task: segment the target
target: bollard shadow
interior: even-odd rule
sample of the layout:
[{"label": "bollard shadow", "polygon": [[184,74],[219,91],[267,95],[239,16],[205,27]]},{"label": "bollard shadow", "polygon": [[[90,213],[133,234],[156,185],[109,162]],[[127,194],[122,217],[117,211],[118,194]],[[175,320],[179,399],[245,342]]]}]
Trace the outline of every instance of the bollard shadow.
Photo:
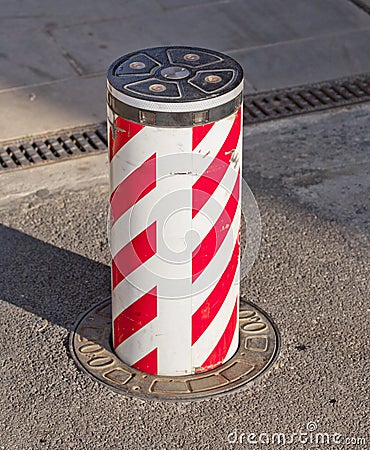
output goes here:
[{"label": "bollard shadow", "polygon": [[86,310],[94,304],[110,296],[110,269],[107,265],[93,261],[85,257],[72,252],[41,241],[26,234],[0,224],[0,244],[2,260],[3,274],[0,286],[3,300],[38,316],[51,323],[56,324],[70,330],[81,312]]}]

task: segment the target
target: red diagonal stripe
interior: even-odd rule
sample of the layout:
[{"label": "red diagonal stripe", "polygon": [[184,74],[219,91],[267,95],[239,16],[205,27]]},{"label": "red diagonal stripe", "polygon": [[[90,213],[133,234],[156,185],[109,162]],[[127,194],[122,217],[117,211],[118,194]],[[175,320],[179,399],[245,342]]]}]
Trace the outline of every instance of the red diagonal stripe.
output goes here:
[{"label": "red diagonal stripe", "polygon": [[146,355],[141,359],[134,364],[133,363],[133,367],[140,371],[152,374],[157,374],[158,372],[158,361],[157,348],[155,348],[155,349]]},{"label": "red diagonal stripe", "polygon": [[193,282],[197,279],[215,255],[220,247],[229,231],[236,212],[239,200],[240,190],[240,171],[239,171],[231,194],[226,205],[215,224],[207,235],[193,252],[192,261],[192,270]]},{"label": "red diagonal stripe", "polygon": [[222,362],[226,356],[230,348],[237,324],[237,306],[238,298],[237,298],[230,318],[226,327],[220,339],[211,353],[201,366],[200,372],[203,371],[210,370],[222,364]]},{"label": "red diagonal stripe", "polygon": [[124,278],[123,274],[120,271],[115,263],[114,259],[112,259],[112,284],[113,288],[119,284]]},{"label": "red diagonal stripe", "polygon": [[128,338],[153,320],[157,315],[157,289],[155,286],[152,290],[145,294],[123,311],[115,318],[113,326],[114,330],[114,345],[117,347]]},{"label": "red diagonal stripe", "polygon": [[144,128],[144,126],[124,119],[119,116],[114,122],[115,128],[116,126],[115,133],[112,133],[111,138],[111,145],[109,150],[110,160],[113,158],[116,153],[140,131]]},{"label": "red diagonal stripe", "polygon": [[213,126],[215,122],[201,126],[197,126],[192,129],[192,149],[194,150],[198,145],[204,138],[208,133]]},{"label": "red diagonal stripe", "polygon": [[112,269],[113,275],[112,279],[113,289],[117,286],[117,282],[122,281],[123,278],[128,276],[131,272],[144,263],[156,253],[156,222],[154,222],[146,229],[139,234],[131,241],[127,244],[117,253],[112,262]]},{"label": "red diagonal stripe", "polygon": [[241,131],[241,109],[239,109],[233,123],[228,135],[221,148],[216,156],[205,171],[198,180],[194,183],[192,193],[192,205],[193,209],[192,213],[192,217],[194,217],[204,205],[216,189],[223,177],[228,167],[232,155],[231,151],[236,149]]},{"label": "red diagonal stripe", "polygon": [[111,224],[113,225],[115,221],[131,207],[153,189],[156,185],[156,154],[153,154],[121,182],[113,192],[111,196]]},{"label": "red diagonal stripe", "polygon": [[237,239],[234,248],[231,258],[225,271],[212,291],[204,302],[192,316],[192,345],[196,342],[208,327],[218,312],[226,298],[234,278],[238,264],[239,256],[239,239]]}]

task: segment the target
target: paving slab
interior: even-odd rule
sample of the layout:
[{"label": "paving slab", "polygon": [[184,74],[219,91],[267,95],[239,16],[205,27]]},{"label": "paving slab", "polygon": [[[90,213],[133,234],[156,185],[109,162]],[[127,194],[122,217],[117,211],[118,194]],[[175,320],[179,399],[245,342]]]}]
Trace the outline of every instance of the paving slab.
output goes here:
[{"label": "paving slab", "polygon": [[19,89],[0,92],[0,104],[4,105],[0,117],[0,140],[5,140],[17,137],[28,136],[39,133],[47,132],[75,126],[104,121],[106,117],[105,97],[106,93],[106,79],[105,74],[100,76],[71,78],[51,83],[29,86]]},{"label": "paving slab", "polygon": [[234,23],[237,29],[243,30],[244,48],[259,46],[274,43],[297,40],[309,37],[315,37],[347,32],[370,27],[370,19],[368,15],[347,0],[312,0],[308,1],[298,0],[236,0],[232,5],[224,4],[217,5],[217,9],[220,13],[221,19],[225,16]]},{"label": "paving slab", "polygon": [[0,0],[0,36],[12,32],[12,39],[18,39],[17,34],[23,34],[31,30],[47,31],[51,29],[85,23],[90,21],[94,22],[98,22],[119,17],[125,19],[137,15],[143,15],[148,14],[158,9],[158,5],[155,0],[105,0],[104,2],[94,1],[82,1],[66,0],[61,3],[57,1],[39,0],[22,0],[12,1]]},{"label": "paving slab", "polygon": [[[307,433],[307,427],[341,439],[339,447],[365,449],[368,444],[367,389],[369,378],[367,349],[369,330],[365,315],[369,310],[369,237],[366,231],[368,212],[360,214],[339,204],[357,200],[357,192],[334,190],[328,195],[327,179],[341,183],[342,175],[336,171],[355,162],[364,164],[369,143],[366,122],[369,104],[344,110],[255,125],[246,130],[243,172],[257,199],[262,217],[262,241],[257,262],[241,286],[243,295],[267,311],[279,326],[283,345],[277,365],[250,387],[228,396],[195,403],[165,403],[147,402],[118,395],[93,381],[77,369],[69,354],[67,346],[68,333],[79,314],[109,295],[109,253],[106,236],[108,186],[104,177],[97,177],[103,161],[99,155],[14,172],[12,182],[7,174],[0,176],[0,186],[13,182],[13,192],[28,185],[27,195],[17,199],[12,195],[0,207],[2,225],[0,234],[4,272],[1,289],[1,326],[7,332],[0,335],[3,403],[0,412],[0,445],[9,450],[48,449],[197,449],[266,448],[266,434],[285,433],[286,439],[295,439],[294,444],[276,445],[270,448],[318,449],[324,445],[308,445],[298,441],[298,433]],[[363,182],[362,172],[357,169],[345,176],[350,187]],[[68,173],[68,164],[77,166],[64,185],[62,173]],[[326,176],[321,179],[307,176],[325,168]],[[250,433],[262,440],[259,444],[248,444]],[[60,176],[56,183],[50,182],[59,168]],[[317,190],[317,197],[310,195],[312,188]],[[369,185],[362,186],[362,196]]]},{"label": "paving slab", "polygon": [[[55,29],[52,33],[61,46],[81,64],[86,73],[104,70],[119,55],[141,48],[159,45],[191,45],[211,48],[227,52],[240,49],[253,48],[279,42],[292,41],[313,36],[317,37],[339,33],[338,43],[351,42],[352,35],[348,36],[344,33],[365,28],[370,29],[370,17],[358,8],[347,1],[325,2],[315,0],[308,2],[300,0],[262,0],[237,0],[227,3],[201,4],[194,8],[190,8],[159,11],[149,16],[139,16],[127,19],[118,19],[98,24],[93,23],[64,29]],[[265,71],[259,69],[258,61],[253,61],[262,80],[266,76]],[[353,57],[354,61],[358,57],[369,60],[365,56],[366,47],[362,47],[362,53]],[[296,70],[293,66],[291,72],[286,71],[285,76],[289,82],[289,75]],[[341,73],[341,67],[337,67],[333,58],[334,70]],[[327,56],[324,52],[320,52],[319,62]],[[294,65],[294,59],[289,54],[287,58]],[[362,43],[354,41],[354,48]],[[264,54],[264,47],[257,53]],[[357,69],[350,65],[350,70]]]},{"label": "paving slab", "polygon": [[[105,70],[113,60],[125,53],[142,48],[164,45],[192,45],[224,51],[240,47],[244,41],[243,31],[236,28],[234,22],[224,15],[220,14],[216,7],[206,4],[196,8],[169,10],[164,12],[160,11],[155,14],[151,14],[149,20],[148,16],[139,16],[124,21],[119,19],[97,24],[88,24],[81,26],[55,30],[52,35],[82,66],[87,73]],[[217,32],[212,31],[217,28]]]},{"label": "paving slab", "polygon": [[335,79],[356,74],[367,73],[370,69],[370,59],[368,49],[370,45],[370,29],[348,33],[317,37],[294,41],[280,43],[234,52],[230,54],[241,63],[245,69],[247,78],[257,91],[261,91],[319,82],[325,80]]},{"label": "paving slab", "polygon": [[5,89],[59,79],[76,75],[76,73],[67,60],[59,51],[55,44],[49,36],[39,31],[29,31],[29,32],[18,35],[16,39],[5,39],[4,35],[0,35],[0,92]]}]

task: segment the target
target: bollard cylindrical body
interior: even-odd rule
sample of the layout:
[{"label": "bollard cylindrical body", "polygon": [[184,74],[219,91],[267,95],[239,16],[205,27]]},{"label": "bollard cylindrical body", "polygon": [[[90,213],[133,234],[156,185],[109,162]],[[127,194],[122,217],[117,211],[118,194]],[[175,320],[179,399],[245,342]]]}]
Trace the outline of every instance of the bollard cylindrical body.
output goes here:
[{"label": "bollard cylindrical body", "polygon": [[190,47],[158,47],[138,51],[121,57],[112,63],[108,71],[108,117],[110,172],[110,242],[112,257],[112,322],[113,346],[118,357],[130,366],[147,373],[172,376],[190,374],[210,370],[229,360],[238,348],[240,208],[242,141],[242,104],[243,74],[240,65],[231,58],[216,51]]}]

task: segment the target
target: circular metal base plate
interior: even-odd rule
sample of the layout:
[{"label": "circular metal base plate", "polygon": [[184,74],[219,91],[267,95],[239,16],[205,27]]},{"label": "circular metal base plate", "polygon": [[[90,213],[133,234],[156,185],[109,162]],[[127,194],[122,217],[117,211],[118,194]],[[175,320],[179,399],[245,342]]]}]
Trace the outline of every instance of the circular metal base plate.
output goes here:
[{"label": "circular metal base plate", "polygon": [[240,341],[237,352],[229,361],[213,370],[197,374],[174,377],[147,374],[139,371],[125,364],[115,355],[111,343],[111,299],[107,299],[91,308],[80,317],[70,335],[70,350],[77,365],[91,377],[119,393],[146,399],[174,401],[190,401],[223,395],[240,388],[254,380],[268,369],[276,360],[279,349],[279,336],[276,327],[264,312],[249,302],[241,301],[239,319]]}]

